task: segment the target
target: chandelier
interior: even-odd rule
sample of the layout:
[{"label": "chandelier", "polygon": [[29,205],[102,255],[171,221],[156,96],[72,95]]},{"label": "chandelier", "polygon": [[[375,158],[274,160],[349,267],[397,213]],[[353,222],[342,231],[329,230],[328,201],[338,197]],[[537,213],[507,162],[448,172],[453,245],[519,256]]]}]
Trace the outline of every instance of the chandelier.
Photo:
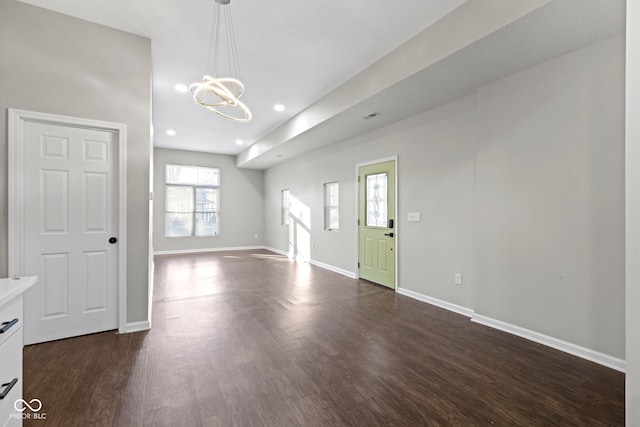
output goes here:
[{"label": "chandelier", "polygon": [[[233,26],[229,4],[231,0],[215,0],[208,55],[207,68],[201,82],[197,82],[190,85],[189,90],[196,103],[225,118],[240,122],[247,122],[251,120],[252,114],[246,105],[239,100],[244,91],[244,86],[240,79],[239,63],[234,35]],[[222,47],[227,48],[223,53]]]}]

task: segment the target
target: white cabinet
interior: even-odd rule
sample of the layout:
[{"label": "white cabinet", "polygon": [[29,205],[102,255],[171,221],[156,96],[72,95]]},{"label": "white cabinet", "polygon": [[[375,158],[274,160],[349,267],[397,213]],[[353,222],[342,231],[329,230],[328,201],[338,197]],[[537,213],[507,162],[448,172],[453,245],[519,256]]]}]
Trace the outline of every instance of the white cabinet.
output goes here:
[{"label": "white cabinet", "polygon": [[[2,388],[0,391],[4,397],[0,402],[0,411],[3,415],[3,422],[6,422],[5,426],[17,426],[21,425],[21,415],[14,407],[16,400],[22,397],[22,335],[21,331],[17,331],[0,346],[0,361],[2,380]],[[14,414],[13,418],[10,414]]]},{"label": "white cabinet", "polygon": [[14,408],[17,400],[22,398],[22,374],[23,322],[23,292],[37,282],[37,277],[24,277],[13,279],[0,279],[0,426],[7,427],[22,426],[22,413]]}]

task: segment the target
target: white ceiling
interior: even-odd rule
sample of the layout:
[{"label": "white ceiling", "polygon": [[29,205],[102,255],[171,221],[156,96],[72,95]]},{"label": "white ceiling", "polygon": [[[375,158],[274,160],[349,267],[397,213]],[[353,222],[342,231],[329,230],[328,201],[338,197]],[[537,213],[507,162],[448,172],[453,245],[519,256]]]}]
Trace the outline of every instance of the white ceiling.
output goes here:
[{"label": "white ceiling", "polygon": [[[624,30],[625,20],[625,0],[486,0],[478,1],[456,0],[359,0],[337,1],[233,0],[231,6],[245,92],[242,99],[252,110],[254,119],[248,123],[232,122],[207,111],[194,103],[189,94],[177,93],[174,88],[176,83],[188,84],[200,80],[205,71],[213,0],[185,0],[178,2],[154,0],[18,0],[23,2],[144,36],[152,39],[154,146],[237,155],[238,167],[265,169],[292,158],[383,126],[466,95],[485,84]],[[362,120],[363,116],[374,111],[383,113],[375,119]],[[275,103],[283,103],[287,109],[280,114],[272,109]],[[174,129],[178,135],[171,137],[166,135],[166,129]],[[243,139],[243,145],[236,145],[236,139]]]},{"label": "white ceiling", "polygon": [[[237,154],[275,129],[297,114],[466,1],[462,0],[332,0],[328,1],[252,0],[232,0],[231,7],[245,92],[242,99],[253,112],[253,120],[248,123],[237,123],[219,117],[195,104],[189,94],[178,93],[173,87],[178,83],[189,84],[200,80],[205,71],[214,0],[159,1],[155,0],[19,0],[30,4],[150,38],[152,42],[153,74],[153,121],[155,146],[227,154]],[[272,107],[277,103],[285,104],[286,110],[278,114]],[[166,135],[167,129],[174,129],[178,135],[171,137]],[[236,145],[236,139],[244,140],[243,145]]]}]

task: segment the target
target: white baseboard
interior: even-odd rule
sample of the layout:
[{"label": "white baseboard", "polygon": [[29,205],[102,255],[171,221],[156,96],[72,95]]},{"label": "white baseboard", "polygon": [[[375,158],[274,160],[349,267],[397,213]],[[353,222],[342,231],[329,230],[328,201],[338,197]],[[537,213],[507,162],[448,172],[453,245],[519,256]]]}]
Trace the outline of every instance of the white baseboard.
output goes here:
[{"label": "white baseboard", "polygon": [[288,253],[284,251],[270,247],[265,246],[263,249],[270,251],[283,256],[287,256],[288,258]]},{"label": "white baseboard", "polygon": [[353,279],[357,278],[356,274],[353,272],[346,270],[317,261],[313,260],[310,260],[309,263],[313,265],[345,276]]},{"label": "white baseboard", "polygon": [[130,333],[143,331],[150,330],[151,328],[151,322],[147,320],[148,321],[143,321],[127,323],[126,327],[126,331],[123,332],[125,333]]},{"label": "white baseboard", "polygon": [[420,301],[454,312],[465,316],[471,318],[474,314],[473,310],[465,307],[427,296],[407,289],[398,287],[396,290],[396,292],[402,295],[407,296]]},{"label": "white baseboard", "polygon": [[434,298],[409,290],[402,288],[398,288],[397,293],[437,306],[462,315],[469,317],[471,321],[521,337],[538,343],[576,356],[624,373],[626,368],[626,364],[624,360],[617,358],[586,348],[555,338],[533,331],[477,314],[471,309],[454,304]]},{"label": "white baseboard", "polygon": [[485,316],[474,314],[471,319],[474,322],[500,330],[544,345],[573,355],[613,369],[624,373],[626,369],[626,363],[624,360],[617,358],[586,348],[555,338],[511,324],[493,319]]},{"label": "white baseboard", "polygon": [[266,248],[263,246],[246,246],[244,247],[236,247],[214,248],[191,249],[181,250],[159,251],[155,251],[153,255],[165,255],[186,254],[227,251],[255,250],[262,249]]},{"label": "white baseboard", "polygon": [[[313,260],[309,260],[308,263],[315,266],[337,273],[353,279],[357,277],[355,273],[350,271],[333,266],[319,261]],[[277,249],[269,247],[264,247],[264,249],[278,254],[284,256],[290,256],[287,252]]]}]

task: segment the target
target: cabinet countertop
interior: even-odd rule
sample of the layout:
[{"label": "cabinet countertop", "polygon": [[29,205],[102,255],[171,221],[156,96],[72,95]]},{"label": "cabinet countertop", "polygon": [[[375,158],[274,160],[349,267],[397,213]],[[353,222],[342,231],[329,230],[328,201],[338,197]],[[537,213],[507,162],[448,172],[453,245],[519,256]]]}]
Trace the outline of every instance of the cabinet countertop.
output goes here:
[{"label": "cabinet countertop", "polygon": [[29,277],[9,278],[0,279],[0,308],[17,296],[25,291],[37,282],[38,278],[37,276],[27,276]]}]

